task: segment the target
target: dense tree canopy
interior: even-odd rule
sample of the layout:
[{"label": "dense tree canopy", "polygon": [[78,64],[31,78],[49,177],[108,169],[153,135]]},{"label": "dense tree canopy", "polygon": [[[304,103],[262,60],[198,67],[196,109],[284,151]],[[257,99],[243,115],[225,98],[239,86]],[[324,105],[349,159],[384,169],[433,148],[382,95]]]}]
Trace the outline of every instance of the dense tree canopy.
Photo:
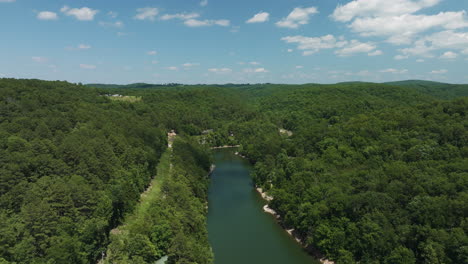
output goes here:
[{"label": "dense tree canopy", "polygon": [[[261,84],[257,85],[189,86],[174,84],[163,86],[137,84],[124,87],[116,85],[93,85],[97,88],[55,81],[0,79],[0,241],[0,263],[95,263],[106,252],[107,260],[119,263],[150,263],[167,254],[171,263],[210,263],[213,258],[208,242],[205,223],[207,186],[210,159],[205,147],[240,144],[240,151],[255,165],[254,180],[274,197],[269,205],[281,214],[284,226],[295,228],[304,241],[338,263],[468,263],[468,109],[467,86],[414,81],[384,84],[362,83],[287,85]],[[141,195],[153,180],[160,180],[160,193],[146,205]],[[167,151],[166,133],[172,129],[182,137],[174,143],[173,151]],[[132,100],[113,100],[108,94],[131,96]]]}]

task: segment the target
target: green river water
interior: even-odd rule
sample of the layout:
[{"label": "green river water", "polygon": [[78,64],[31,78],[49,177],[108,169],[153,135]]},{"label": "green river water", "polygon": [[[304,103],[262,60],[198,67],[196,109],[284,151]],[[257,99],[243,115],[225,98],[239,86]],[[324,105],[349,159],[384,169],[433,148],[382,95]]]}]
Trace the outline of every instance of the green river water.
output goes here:
[{"label": "green river water", "polygon": [[224,149],[215,151],[215,162],[216,168],[212,174],[209,195],[208,228],[209,238],[215,257],[215,264],[315,264],[320,263],[307,254],[278,224],[272,215],[263,212],[262,208],[265,202],[255,190],[250,175],[251,167],[248,162],[233,154],[233,150]]}]

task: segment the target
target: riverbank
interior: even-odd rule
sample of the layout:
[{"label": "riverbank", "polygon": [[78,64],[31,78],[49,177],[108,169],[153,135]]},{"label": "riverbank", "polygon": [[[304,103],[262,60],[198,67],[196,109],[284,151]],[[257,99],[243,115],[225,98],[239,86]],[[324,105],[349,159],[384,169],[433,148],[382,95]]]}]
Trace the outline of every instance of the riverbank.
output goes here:
[{"label": "riverbank", "polygon": [[[285,226],[281,219],[281,217],[274,209],[270,208],[268,204],[267,204],[263,206],[263,211],[274,216],[282,228],[298,243],[312,255],[318,259],[322,264],[334,264],[336,263],[332,261],[327,259],[315,249],[310,245],[307,245],[302,239],[296,231],[295,233],[295,229],[289,229]],[[257,187],[256,190],[261,196],[265,201],[269,202],[273,200],[274,199],[272,196],[268,195],[266,191],[265,190],[264,192],[262,188]]]}]

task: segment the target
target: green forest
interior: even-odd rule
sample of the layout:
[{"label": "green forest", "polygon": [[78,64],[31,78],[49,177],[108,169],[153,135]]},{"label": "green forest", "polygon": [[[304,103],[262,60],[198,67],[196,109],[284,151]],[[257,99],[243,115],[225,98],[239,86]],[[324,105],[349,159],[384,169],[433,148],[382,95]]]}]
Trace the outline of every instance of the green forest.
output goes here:
[{"label": "green forest", "polygon": [[[206,226],[208,183],[212,161],[210,147],[240,144],[238,151],[254,165],[253,178],[256,185],[263,188],[274,198],[268,205],[282,216],[282,225],[296,230],[304,244],[337,263],[406,264],[468,263],[468,86],[421,81],[408,81],[378,84],[357,82],[328,85],[315,84],[293,85],[266,84],[186,85],[177,84],[85,85],[56,81],[0,79],[0,263],[54,264],[69,263],[153,263],[166,255],[170,264],[211,263],[216,258],[210,248]],[[168,148],[167,133],[173,129],[178,135],[172,148]],[[111,95],[125,95],[116,101]]]}]

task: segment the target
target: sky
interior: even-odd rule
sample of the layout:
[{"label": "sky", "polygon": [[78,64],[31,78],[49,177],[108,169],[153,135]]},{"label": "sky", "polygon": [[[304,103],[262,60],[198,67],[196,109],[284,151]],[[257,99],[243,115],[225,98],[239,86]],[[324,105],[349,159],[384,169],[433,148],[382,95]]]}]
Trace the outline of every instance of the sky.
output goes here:
[{"label": "sky", "polygon": [[413,79],[430,80],[453,83],[468,83],[468,0],[462,0],[207,0],[26,0],[0,0],[0,77],[31,78],[87,83],[106,83],[123,84],[139,82],[156,83],[212,84],[217,83],[333,83],[347,81],[363,81],[380,82]]}]

